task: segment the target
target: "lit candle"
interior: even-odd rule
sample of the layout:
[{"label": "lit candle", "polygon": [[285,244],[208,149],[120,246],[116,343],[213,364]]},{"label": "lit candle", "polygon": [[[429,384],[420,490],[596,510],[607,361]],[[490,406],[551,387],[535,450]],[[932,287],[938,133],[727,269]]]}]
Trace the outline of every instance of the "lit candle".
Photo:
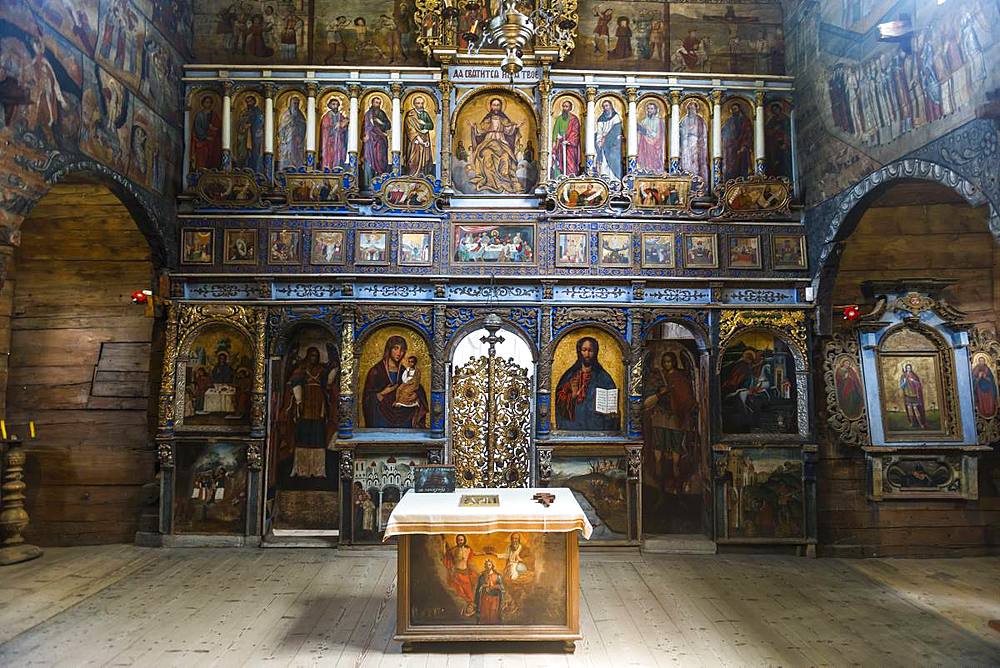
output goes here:
[{"label": "lit candle", "polygon": [[7,432],[5,422],[5,420],[0,420],[0,434],[5,441],[7,438]]},{"label": "lit candle", "polygon": [[35,425],[33,421],[29,421],[29,426],[30,436],[32,439],[36,438],[36,434]]}]

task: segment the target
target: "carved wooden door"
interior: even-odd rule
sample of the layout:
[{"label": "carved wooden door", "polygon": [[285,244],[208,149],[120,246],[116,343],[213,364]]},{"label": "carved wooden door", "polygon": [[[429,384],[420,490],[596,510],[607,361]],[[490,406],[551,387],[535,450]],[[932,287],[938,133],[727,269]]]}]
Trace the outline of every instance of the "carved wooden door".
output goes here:
[{"label": "carved wooden door", "polygon": [[452,373],[450,424],[452,450],[452,463],[456,466],[457,484],[466,487],[525,487],[530,485],[531,437],[531,383],[527,370],[514,362],[497,357],[491,347],[490,355],[473,358]]}]

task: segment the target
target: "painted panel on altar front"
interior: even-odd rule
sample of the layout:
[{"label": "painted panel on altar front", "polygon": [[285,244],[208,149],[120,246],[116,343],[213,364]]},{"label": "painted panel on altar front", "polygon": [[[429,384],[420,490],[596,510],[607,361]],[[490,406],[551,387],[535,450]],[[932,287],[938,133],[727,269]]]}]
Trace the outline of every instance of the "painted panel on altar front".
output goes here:
[{"label": "painted panel on altar front", "polygon": [[309,8],[304,0],[280,0],[264,3],[233,2],[229,0],[199,0],[194,6],[194,41],[195,61],[209,63],[254,64],[301,64],[307,61],[309,46]]},{"label": "painted panel on altar front", "polygon": [[763,433],[788,434],[797,432],[797,392],[794,361],[791,351],[782,339],[766,331],[750,330],[736,336],[721,354],[720,377],[722,431],[726,434],[758,434]]},{"label": "painted panel on altar front", "polygon": [[430,393],[431,361],[426,341],[411,328],[400,325],[387,325],[379,328],[365,339],[359,358],[359,379],[361,387],[359,426],[363,428],[426,429]]},{"label": "painted panel on altar front", "polygon": [[553,356],[552,373],[555,428],[562,431],[620,432],[625,388],[624,377],[625,368],[621,349],[616,339],[604,330],[594,327],[586,327],[572,332],[559,340]]},{"label": "painted panel on altar front", "polygon": [[391,455],[387,456],[368,456],[355,458],[351,494],[352,532],[352,542],[356,544],[380,544],[389,516],[404,494],[414,487],[414,466],[427,463],[425,455]]},{"label": "painted panel on altar front", "polygon": [[795,448],[746,448],[731,450],[726,457],[722,472],[725,478],[726,537],[740,539],[779,538],[801,538],[805,535],[801,452]]},{"label": "painted panel on altar front", "polygon": [[549,487],[567,487],[571,490],[593,527],[593,531],[590,540],[628,540],[628,529],[629,525],[627,491],[627,467],[625,456],[589,456],[567,457],[553,456],[552,461],[552,470]]},{"label": "painted panel on altar front", "polygon": [[219,534],[243,534],[245,530],[247,484],[248,475],[244,444],[224,442],[198,444],[180,444],[175,446],[176,456],[173,519],[174,533]]},{"label": "painted panel on altar front", "polygon": [[566,535],[561,533],[496,532],[489,534],[410,535],[409,575],[410,589],[408,596],[411,626],[452,625],[565,625],[567,617],[567,592]]},{"label": "painted panel on altar front", "polygon": [[699,429],[699,414],[701,402],[695,357],[691,345],[680,341],[650,339],[647,343],[643,366],[641,417],[644,444],[643,481],[643,532],[647,534],[680,533],[693,533],[701,530],[705,465]]},{"label": "painted panel on altar front", "polygon": [[581,0],[578,11],[580,24],[577,31],[576,47],[568,60],[569,66],[589,69],[766,74],[784,74],[784,47],[782,10],[779,2],[744,2],[724,4],[708,2],[661,2]]},{"label": "painted panel on altar front", "polygon": [[413,92],[405,98],[402,105],[403,123],[403,173],[411,175],[432,177],[436,174],[437,154],[437,106],[435,98],[427,92]]},{"label": "painted panel on altar front", "polygon": [[306,325],[296,331],[288,345],[287,352],[272,376],[272,422],[268,460],[268,505],[272,529],[336,529],[339,525],[339,455],[332,448],[338,425],[338,404],[340,381],[340,355],[335,337],[323,327]]},{"label": "painted panel on altar front", "polygon": [[188,347],[186,359],[181,359],[184,366],[184,395],[183,425],[188,426],[218,426],[237,427],[249,425],[250,416],[250,400],[253,387],[253,350],[249,341],[241,332],[224,325],[209,325],[199,331]]},{"label": "painted panel on altar front", "polygon": [[315,0],[313,26],[313,63],[327,65],[353,64],[379,66],[426,65],[425,58],[417,42],[418,28],[414,18],[415,0]]},{"label": "painted panel on altar front", "polygon": [[468,194],[524,194],[532,191],[538,181],[537,148],[537,129],[533,108],[523,97],[509,92],[489,90],[473,94],[457,112],[453,139],[452,176],[456,190]]}]

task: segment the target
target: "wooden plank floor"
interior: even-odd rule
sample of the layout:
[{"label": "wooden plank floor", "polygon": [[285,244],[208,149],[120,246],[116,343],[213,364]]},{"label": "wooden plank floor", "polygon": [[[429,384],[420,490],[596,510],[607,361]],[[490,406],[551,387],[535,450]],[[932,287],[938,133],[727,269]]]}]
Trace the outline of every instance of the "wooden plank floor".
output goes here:
[{"label": "wooden plank floor", "polygon": [[395,622],[395,565],[393,552],[271,549],[149,549],[120,545],[49,549],[41,560],[0,569],[0,665],[216,666],[487,667],[520,668],[586,666],[845,666],[1000,665],[1000,633],[989,629],[988,620],[1000,618],[1000,557],[941,560],[852,560],[749,556],[673,556],[626,553],[584,553],[581,562],[581,620],[584,637],[574,655],[565,655],[546,645],[440,645],[406,655],[392,638]]}]

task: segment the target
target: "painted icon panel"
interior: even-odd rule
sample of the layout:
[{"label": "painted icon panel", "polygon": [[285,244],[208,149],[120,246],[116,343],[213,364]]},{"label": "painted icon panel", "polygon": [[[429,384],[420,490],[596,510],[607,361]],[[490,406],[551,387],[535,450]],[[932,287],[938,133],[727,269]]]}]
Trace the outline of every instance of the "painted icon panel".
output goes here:
[{"label": "painted icon panel", "polygon": [[185,374],[183,412],[183,425],[188,426],[244,426],[249,425],[254,363],[252,346],[246,336],[231,327],[213,324],[201,329],[187,347],[187,356],[183,361]]},{"label": "painted icon panel", "polygon": [[573,493],[594,529],[589,540],[627,540],[629,528],[627,489],[627,464],[624,456],[583,456],[563,457],[557,456],[552,458],[552,472],[549,485],[553,487],[568,487]]},{"label": "painted icon panel", "polygon": [[387,325],[378,329],[365,339],[359,359],[360,382],[362,391],[359,409],[361,428],[412,429],[426,429],[429,406],[431,366],[430,354],[425,340],[411,328],[400,325]]},{"label": "painted icon panel", "polygon": [[173,526],[175,534],[221,534],[240,535],[245,533],[247,488],[248,476],[244,443],[213,442],[201,444],[179,444],[175,446],[175,468]]},{"label": "painted icon panel", "polygon": [[563,336],[556,345],[552,362],[555,428],[564,431],[620,432],[624,397],[624,363],[621,349],[617,341],[605,330],[594,327],[585,327]]},{"label": "painted icon panel", "polygon": [[786,343],[772,333],[759,330],[750,330],[735,336],[723,351],[720,368],[721,416],[723,432],[727,434],[788,434],[797,432],[797,391],[793,356]]},{"label": "painted icon panel", "polygon": [[531,192],[538,182],[537,149],[537,131],[534,110],[524,98],[509,92],[488,90],[474,95],[461,105],[457,113],[453,138],[452,177],[456,190],[468,194],[522,194]]},{"label": "painted icon panel", "polygon": [[730,451],[725,462],[726,493],[725,500],[727,538],[736,539],[785,538],[802,538],[805,533],[804,517],[803,470],[800,450],[793,448],[738,448]]}]

